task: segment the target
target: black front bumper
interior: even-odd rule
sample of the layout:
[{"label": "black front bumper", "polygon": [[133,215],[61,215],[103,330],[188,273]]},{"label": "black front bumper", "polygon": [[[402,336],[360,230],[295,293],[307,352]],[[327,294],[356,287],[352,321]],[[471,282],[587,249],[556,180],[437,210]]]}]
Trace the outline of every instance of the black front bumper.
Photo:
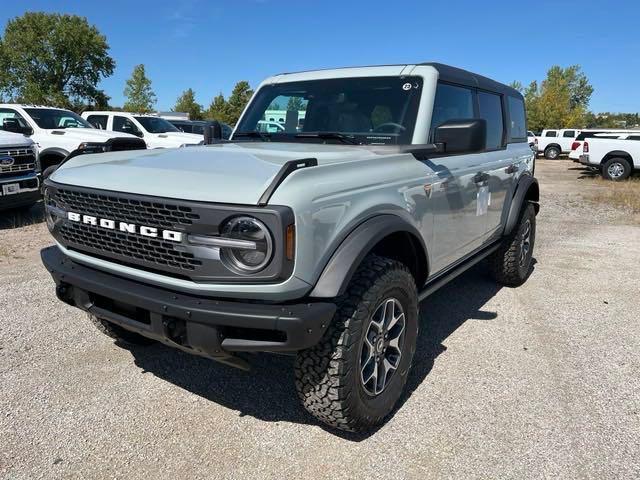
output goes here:
[{"label": "black front bumper", "polygon": [[[39,201],[41,197],[40,186],[40,179],[38,174],[34,173],[17,177],[4,177],[0,178],[0,210],[16,208],[34,204]],[[3,194],[3,184],[18,184],[19,192],[10,194]]]},{"label": "black front bumper", "polygon": [[298,351],[315,345],[323,335],[336,310],[336,304],[314,302],[285,304],[257,303],[216,299],[179,293],[134,281],[88,267],[73,261],[56,247],[48,247],[41,251],[42,261],[56,283],[56,293],[61,300],[131,331],[192,353],[218,359],[228,357],[230,352],[247,351]]}]

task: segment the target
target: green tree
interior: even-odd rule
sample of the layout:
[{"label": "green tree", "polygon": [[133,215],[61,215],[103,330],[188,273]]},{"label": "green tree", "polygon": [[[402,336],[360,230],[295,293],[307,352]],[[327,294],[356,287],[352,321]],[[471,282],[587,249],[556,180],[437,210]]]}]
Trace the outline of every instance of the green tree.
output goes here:
[{"label": "green tree", "polygon": [[144,64],[140,64],[135,66],[131,77],[127,80],[126,85],[124,90],[124,94],[127,99],[123,106],[124,110],[129,112],[146,113],[152,112],[156,101],[156,96],[151,87],[151,80],[146,76]]},{"label": "green tree", "polygon": [[105,36],[101,34],[95,26],[89,24],[86,18],[74,15],[52,14],[40,12],[30,12],[8,21],[4,30],[4,35],[0,40],[0,93],[3,97],[27,103],[40,103],[64,107],[69,107],[85,102],[91,103],[102,102],[108,98],[97,86],[101,79],[111,75],[115,67],[115,62],[108,53],[109,49]]},{"label": "green tree", "polygon": [[533,82],[524,90],[524,94],[528,115],[528,124],[530,129],[539,130],[546,128],[581,127],[585,125],[588,120],[587,115],[588,104],[594,89],[589,83],[587,78],[578,65],[563,68],[559,66],[553,66],[548,70],[546,79],[538,86],[537,82]]},{"label": "green tree", "polygon": [[229,106],[222,93],[221,93],[214,98],[206,112],[206,117],[210,119],[217,120],[226,123],[230,123]]},{"label": "green tree", "polygon": [[296,111],[305,110],[306,108],[305,103],[303,99],[299,97],[290,97],[287,104],[287,110],[290,111]]},{"label": "green tree", "polygon": [[195,101],[195,92],[190,88],[185,91],[178,98],[174,107],[174,111],[179,112],[184,112],[188,113],[191,120],[201,120],[203,117],[203,107]]},{"label": "green tree", "polygon": [[239,81],[234,87],[227,103],[228,107],[228,123],[235,124],[238,120],[241,114],[252,95],[253,91],[247,81]]}]

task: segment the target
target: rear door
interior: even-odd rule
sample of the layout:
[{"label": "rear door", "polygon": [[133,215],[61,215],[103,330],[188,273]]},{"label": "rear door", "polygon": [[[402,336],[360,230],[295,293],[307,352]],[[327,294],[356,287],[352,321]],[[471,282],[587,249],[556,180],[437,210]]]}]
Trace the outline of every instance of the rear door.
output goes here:
[{"label": "rear door", "polygon": [[559,137],[558,142],[560,144],[562,152],[565,153],[570,152],[572,144],[579,132],[575,130],[562,130]]},{"label": "rear door", "polygon": [[[485,231],[483,239],[488,240],[500,228],[506,197],[511,195],[514,187],[514,180],[518,167],[518,154],[512,149],[507,149],[506,118],[503,96],[492,92],[477,91],[479,117],[487,121],[487,128],[486,150],[483,154],[483,171],[487,174],[486,181],[479,185],[479,189],[483,188],[487,190],[485,194],[489,196],[485,208],[486,212],[482,213]],[[482,201],[481,193],[477,201]],[[524,140],[526,144],[526,130]],[[532,151],[528,149],[530,156]]]}]

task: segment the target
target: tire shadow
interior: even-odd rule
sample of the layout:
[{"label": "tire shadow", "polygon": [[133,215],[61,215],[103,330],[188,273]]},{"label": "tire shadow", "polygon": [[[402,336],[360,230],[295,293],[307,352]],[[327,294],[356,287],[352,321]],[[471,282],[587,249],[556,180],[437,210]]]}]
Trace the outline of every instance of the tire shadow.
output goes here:
[{"label": "tire shadow", "polygon": [[21,208],[8,210],[0,212],[0,230],[16,229],[33,224],[45,222],[44,205],[40,200],[37,204],[29,208]]},{"label": "tire shadow", "polygon": [[[320,424],[302,408],[298,401],[294,385],[293,356],[269,354],[252,354],[248,359],[252,366],[251,371],[245,372],[204,358],[193,356],[160,344],[149,347],[129,347],[136,365],[143,370],[190,392],[237,412],[242,416],[248,415],[263,421],[274,422],[288,422],[317,425],[331,433],[351,441],[357,442],[367,439],[385,424],[363,434],[354,434],[335,430]],[[466,321],[491,321],[497,317],[497,312],[487,311],[482,308],[502,288],[486,275],[486,265],[482,262],[436,292],[420,304],[420,329],[413,363],[404,393],[388,420],[407,401],[433,368],[437,357],[447,349],[442,343]]]}]

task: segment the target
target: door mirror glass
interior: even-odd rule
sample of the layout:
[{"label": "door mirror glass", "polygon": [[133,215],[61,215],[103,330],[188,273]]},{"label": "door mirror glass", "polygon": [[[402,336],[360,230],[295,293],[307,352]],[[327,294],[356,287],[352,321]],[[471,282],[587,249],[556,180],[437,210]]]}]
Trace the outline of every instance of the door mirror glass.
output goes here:
[{"label": "door mirror glass", "polygon": [[464,120],[450,120],[440,125],[435,129],[434,138],[434,142],[443,144],[444,152],[448,154],[457,153],[455,154],[472,153],[483,151],[486,147],[486,133],[487,131],[486,120],[482,119],[468,119]]}]

